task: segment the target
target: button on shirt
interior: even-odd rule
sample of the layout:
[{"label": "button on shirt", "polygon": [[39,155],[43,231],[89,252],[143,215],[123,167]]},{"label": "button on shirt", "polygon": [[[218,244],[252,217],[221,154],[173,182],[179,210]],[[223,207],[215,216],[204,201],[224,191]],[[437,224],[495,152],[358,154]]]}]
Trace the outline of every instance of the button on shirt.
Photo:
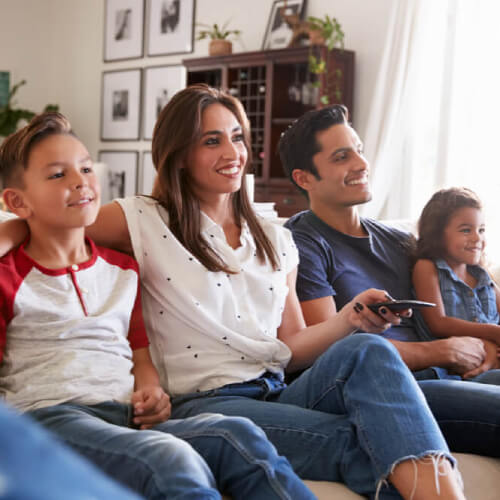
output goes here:
[{"label": "button on shirt", "polygon": [[496,296],[492,280],[486,271],[481,266],[467,266],[468,272],[477,280],[477,284],[473,289],[470,287],[458,277],[443,259],[439,259],[435,261],[438,274],[441,294],[447,316],[454,317],[469,321],[484,323],[491,323],[498,324],[500,318],[496,302]]},{"label": "button on shirt", "polygon": [[298,265],[298,254],[289,231],[279,225],[263,220],[262,226],[277,252],[280,264],[275,272],[269,263],[262,264],[257,257],[255,243],[247,225],[243,224],[240,240],[241,246],[234,249],[227,243],[223,229],[202,212],[201,232],[205,240],[236,273],[210,272],[177,240],[168,227],[168,214],[156,201],[143,196],[117,200],[125,213],[135,256],[139,264],[142,279],[144,316],[150,339],[152,356],[164,387],[173,396],[216,388],[226,384],[241,382],[255,378],[268,370],[281,375],[291,356],[288,346],[276,338],[288,292],[286,275]]}]

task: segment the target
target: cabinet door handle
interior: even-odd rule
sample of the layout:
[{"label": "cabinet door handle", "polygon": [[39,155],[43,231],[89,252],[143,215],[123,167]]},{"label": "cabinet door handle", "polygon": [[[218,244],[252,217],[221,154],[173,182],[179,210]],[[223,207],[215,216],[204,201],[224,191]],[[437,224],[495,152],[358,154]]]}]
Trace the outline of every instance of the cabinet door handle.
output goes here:
[{"label": "cabinet door handle", "polygon": [[286,205],[290,205],[294,204],[295,201],[294,198],[286,197],[281,201]]}]

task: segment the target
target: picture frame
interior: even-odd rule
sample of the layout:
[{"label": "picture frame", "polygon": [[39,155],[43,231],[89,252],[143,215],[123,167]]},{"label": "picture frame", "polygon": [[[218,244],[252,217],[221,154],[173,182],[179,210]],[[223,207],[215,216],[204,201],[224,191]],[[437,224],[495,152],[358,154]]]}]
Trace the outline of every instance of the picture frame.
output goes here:
[{"label": "picture frame", "polygon": [[129,70],[120,70],[103,72],[102,81],[101,124],[101,140],[105,141],[110,140],[139,140],[140,116],[141,90],[141,69],[131,69]]},{"label": "picture frame", "polygon": [[144,151],[142,157],[142,165],[140,179],[140,184],[138,192],[145,195],[151,195],[157,173],[154,167],[152,159],[152,155],[151,151]]},{"label": "picture frame", "polygon": [[194,38],[195,4],[195,0],[148,0],[148,27],[147,31],[148,45],[148,56],[188,53],[193,52]]},{"label": "picture frame", "polygon": [[[293,32],[283,19],[281,16],[280,9],[285,6],[285,0],[275,0],[272,5],[266,29],[262,46],[262,50],[287,48],[292,38]],[[306,0],[287,0],[286,4],[288,11],[299,15],[300,19],[304,17]]]},{"label": "picture frame", "polygon": [[100,150],[98,154],[99,162],[105,165],[105,175],[101,189],[102,189],[101,202],[105,203],[117,198],[135,195],[137,192],[138,151],[125,150]]},{"label": "picture frame", "polygon": [[184,65],[165,65],[145,68],[144,72],[143,111],[143,138],[148,140],[152,139],[153,129],[160,112],[174,94],[186,86],[187,71]]},{"label": "picture frame", "polygon": [[103,58],[105,62],[128,59],[142,58],[144,51],[144,0],[105,0],[104,29],[104,53]]}]

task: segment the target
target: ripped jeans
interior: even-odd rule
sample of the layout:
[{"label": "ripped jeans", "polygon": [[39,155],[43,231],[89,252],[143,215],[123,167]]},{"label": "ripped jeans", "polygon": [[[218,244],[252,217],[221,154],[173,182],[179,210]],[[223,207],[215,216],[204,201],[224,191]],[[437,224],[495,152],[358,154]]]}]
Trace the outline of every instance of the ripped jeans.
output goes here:
[{"label": "ripped jeans", "polygon": [[[205,412],[216,412],[228,415],[247,416],[262,428],[281,454],[286,456],[299,476],[305,479],[343,482],[357,493],[373,498],[380,482],[389,475],[394,465],[408,458],[416,458],[428,455],[445,455],[454,464],[446,443],[417,383],[393,346],[381,337],[367,334],[356,334],[333,344],[315,363],[288,386],[282,382],[278,376],[268,373],[257,379],[243,383],[232,384],[213,390],[179,396],[172,400],[172,418],[183,418]],[[399,494],[390,486],[383,486],[379,498],[399,498]]]}]

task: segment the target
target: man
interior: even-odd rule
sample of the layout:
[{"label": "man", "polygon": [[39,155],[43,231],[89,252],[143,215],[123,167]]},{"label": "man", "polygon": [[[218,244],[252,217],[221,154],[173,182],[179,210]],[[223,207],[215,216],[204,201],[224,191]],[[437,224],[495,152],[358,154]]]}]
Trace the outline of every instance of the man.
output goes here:
[{"label": "man", "polygon": [[[279,146],[280,156],[286,172],[292,181],[309,199],[310,210],[293,216],[286,224],[293,234],[300,256],[297,290],[306,323],[311,326],[333,315],[357,294],[370,287],[387,290],[388,298],[406,299],[411,297],[410,264],[408,254],[410,235],[369,219],[360,217],[357,206],[371,200],[371,194],[368,182],[369,166],[363,155],[362,143],[354,130],[347,122],[347,108],[336,105],[331,107],[308,112],[283,134]],[[419,382],[452,448],[456,450],[474,452],[499,456],[497,444],[500,432],[496,430],[500,421],[500,389],[482,384],[460,381],[460,377],[470,378],[497,367],[496,349],[482,340],[470,337],[452,337],[431,342],[419,342],[420,319],[417,313],[413,319],[404,319],[401,325],[389,328],[383,335],[394,344],[410,369],[416,372],[419,379],[445,379]],[[383,316],[391,314],[386,308],[381,308],[370,316],[376,332],[387,322]],[[499,371],[493,370],[480,381],[495,383],[499,378]],[[471,438],[472,430],[477,423],[482,429]],[[490,411],[491,403],[497,407],[496,413]]]}]

